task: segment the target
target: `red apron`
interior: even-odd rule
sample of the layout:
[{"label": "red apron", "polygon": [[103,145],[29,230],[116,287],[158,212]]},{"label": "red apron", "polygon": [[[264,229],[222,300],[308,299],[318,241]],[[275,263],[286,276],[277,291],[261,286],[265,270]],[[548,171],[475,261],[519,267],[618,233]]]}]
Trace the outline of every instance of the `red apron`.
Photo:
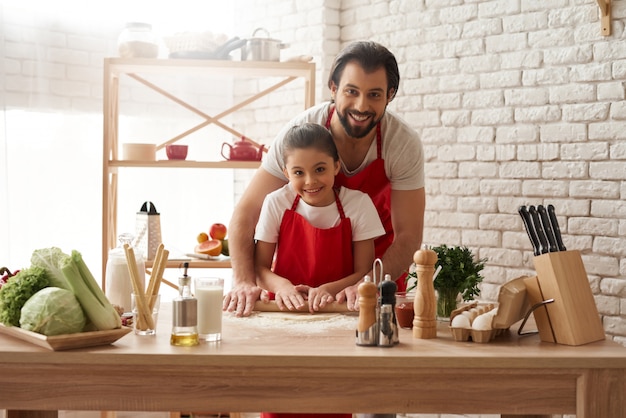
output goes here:
[{"label": "red apron", "polygon": [[[285,212],[281,223],[277,248],[277,255],[274,268],[275,273],[290,280],[294,284],[304,284],[314,287],[345,277],[354,272],[352,244],[352,231],[350,219],[345,217],[344,211],[336,191],[335,199],[341,220],[339,225],[326,229],[315,228],[301,215],[295,212],[301,195],[297,195],[291,208]],[[262,412],[260,418],[309,418],[313,417],[334,418],[351,418],[353,414],[316,414],[276,413]]]},{"label": "red apron", "polygon": [[295,211],[300,199],[300,195],[296,196],[291,209],[285,211],[280,226],[274,269],[275,273],[290,280],[294,285],[303,284],[314,287],[346,277],[354,272],[354,267],[352,249],[352,231],[350,219],[345,217],[344,210],[335,190],[335,199],[341,220],[338,226],[326,229],[317,228],[312,225],[301,215]]},{"label": "red apron", "polygon": [[[380,237],[375,240],[375,254],[377,258],[381,258],[393,241],[394,235],[391,218],[391,184],[386,174],[384,166],[384,160],[382,157],[382,136],[380,123],[377,123],[376,131],[377,158],[360,172],[348,178],[341,170],[335,178],[335,187],[343,186],[352,189],[359,190],[369,195],[375,206],[385,230],[386,234]],[[401,279],[396,281],[398,287],[398,291],[404,291],[406,288],[406,280]],[[325,126],[328,130],[330,128],[331,119],[335,110],[333,106],[329,113]]]}]

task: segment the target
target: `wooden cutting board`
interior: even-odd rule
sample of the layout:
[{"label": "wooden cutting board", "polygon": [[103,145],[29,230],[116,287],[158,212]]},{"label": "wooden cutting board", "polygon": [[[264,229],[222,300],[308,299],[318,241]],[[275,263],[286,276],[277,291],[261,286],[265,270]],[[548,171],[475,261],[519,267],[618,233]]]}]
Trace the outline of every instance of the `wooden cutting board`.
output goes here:
[{"label": "wooden cutting board", "polygon": [[0,333],[8,335],[36,345],[51,350],[56,351],[88,347],[111,344],[133,330],[127,327],[123,327],[118,329],[99,331],[84,332],[72,334],[65,334],[54,336],[47,336],[34,332],[25,330],[18,327],[6,326],[0,323]]}]

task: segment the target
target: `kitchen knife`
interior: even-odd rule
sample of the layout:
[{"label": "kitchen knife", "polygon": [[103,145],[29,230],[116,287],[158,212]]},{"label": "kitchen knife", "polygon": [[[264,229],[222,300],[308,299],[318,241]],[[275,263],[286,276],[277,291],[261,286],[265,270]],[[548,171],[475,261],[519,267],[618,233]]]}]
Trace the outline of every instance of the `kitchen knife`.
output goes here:
[{"label": "kitchen knife", "polygon": [[559,251],[566,251],[566,248],[563,243],[560,228],[556,217],[554,205],[550,204],[547,207],[547,209],[551,224],[552,228],[556,241],[557,247]]},{"label": "kitchen knife", "polygon": [[528,212],[530,213],[533,223],[534,228],[536,232],[540,245],[540,253],[543,254],[548,252],[549,250],[547,239],[540,220],[539,215],[536,208],[532,205],[528,207]]},{"label": "kitchen knife", "polygon": [[534,254],[536,256],[540,255],[539,241],[535,232],[529,212],[525,206],[520,206],[518,210],[519,213],[522,218],[525,228],[532,245]]},{"label": "kitchen knife", "polygon": [[542,205],[538,205],[537,210],[540,216],[542,226],[548,241],[549,245],[549,252],[554,252],[558,251],[558,246],[557,248],[556,241],[552,229],[549,217],[546,208]]}]

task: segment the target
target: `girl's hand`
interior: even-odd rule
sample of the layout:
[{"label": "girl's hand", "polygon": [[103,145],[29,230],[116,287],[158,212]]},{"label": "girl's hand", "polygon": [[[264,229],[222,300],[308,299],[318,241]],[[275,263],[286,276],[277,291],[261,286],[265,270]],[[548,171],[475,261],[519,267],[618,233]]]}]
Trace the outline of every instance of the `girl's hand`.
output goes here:
[{"label": "girl's hand", "polygon": [[303,285],[297,285],[296,290],[303,292],[308,292],[308,297],[309,311],[313,313],[320,310],[319,309],[334,301],[334,296],[322,287],[314,288],[309,286]]},{"label": "girl's hand", "polygon": [[278,289],[275,293],[275,301],[277,305],[280,310],[296,310],[301,307],[305,305],[306,301],[306,292],[302,292],[298,290],[296,286],[289,284]]}]

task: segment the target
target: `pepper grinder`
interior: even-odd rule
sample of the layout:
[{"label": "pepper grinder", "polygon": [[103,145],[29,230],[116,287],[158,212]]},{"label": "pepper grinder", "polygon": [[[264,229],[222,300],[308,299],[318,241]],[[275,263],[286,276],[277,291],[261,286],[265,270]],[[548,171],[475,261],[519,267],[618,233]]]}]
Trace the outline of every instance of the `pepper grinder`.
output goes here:
[{"label": "pepper grinder", "polygon": [[391,278],[391,274],[386,274],[384,280],[380,285],[380,304],[379,329],[379,337],[378,346],[389,347],[399,343],[398,327],[395,309],[397,285]]},{"label": "pepper grinder", "polygon": [[371,276],[366,275],[363,282],[358,287],[359,301],[359,315],[356,333],[356,345],[365,346],[376,346],[378,341],[377,306],[377,286],[373,282]]},{"label": "pepper grinder", "polygon": [[191,278],[187,273],[189,262],[184,262],[184,274],[179,279],[179,296],[173,300],[173,323],[170,344],[177,346],[194,346],[199,344],[199,339],[197,325],[197,299],[191,294]]},{"label": "pepper grinder", "polygon": [[436,252],[425,247],[423,249],[416,251],[413,258],[416,266],[417,282],[417,287],[415,295],[414,303],[413,338],[427,339],[436,338],[437,334],[436,309],[436,299],[433,281],[434,267],[438,259]]}]

